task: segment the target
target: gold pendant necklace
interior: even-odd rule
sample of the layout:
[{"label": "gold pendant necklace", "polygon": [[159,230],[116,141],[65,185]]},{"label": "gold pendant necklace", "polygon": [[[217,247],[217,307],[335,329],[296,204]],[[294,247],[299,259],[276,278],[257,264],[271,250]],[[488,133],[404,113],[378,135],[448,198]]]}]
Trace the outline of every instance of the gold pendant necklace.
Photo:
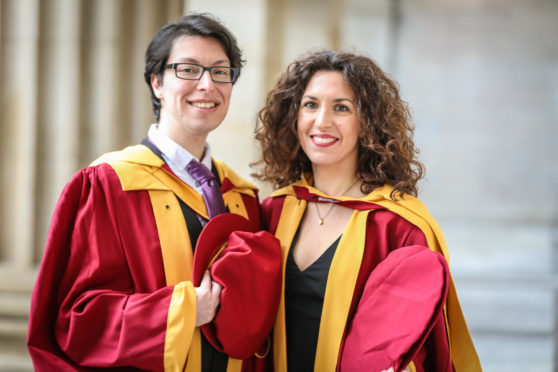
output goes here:
[{"label": "gold pendant necklace", "polygon": [[332,203],[332,205],[330,208],[323,217],[321,216],[320,215],[319,210],[317,206],[318,203],[314,203],[317,213],[319,217],[318,222],[319,225],[323,225],[324,221],[324,220],[327,216],[332,210],[335,206],[335,203]]},{"label": "gold pendant necklace", "polygon": [[[319,225],[323,225],[325,219],[333,209],[336,205],[335,201],[334,203],[333,201],[332,204],[330,208],[323,217],[320,214],[317,202],[314,202],[314,205],[319,218],[318,219],[318,223]],[[342,196],[346,194],[358,181],[358,178],[354,183],[349,186],[349,188],[344,191],[340,196]]]}]

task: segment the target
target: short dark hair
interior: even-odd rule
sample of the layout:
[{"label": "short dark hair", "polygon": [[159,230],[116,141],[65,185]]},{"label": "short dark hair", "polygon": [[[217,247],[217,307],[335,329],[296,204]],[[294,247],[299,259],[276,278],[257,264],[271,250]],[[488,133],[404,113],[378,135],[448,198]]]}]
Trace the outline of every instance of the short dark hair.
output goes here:
[{"label": "short dark hair", "polygon": [[354,93],[357,110],[360,119],[359,148],[357,164],[358,177],[363,181],[361,191],[366,194],[376,188],[387,184],[394,187],[392,198],[397,194],[417,195],[417,183],[424,173],[424,165],[417,159],[418,151],[413,142],[413,123],[406,103],[401,99],[397,84],[386,75],[374,61],[366,56],[345,52],[337,52],[329,50],[310,51],[291,63],[280,77],[274,88],[268,94],[264,108],[259,113],[259,120],[256,129],[256,139],[261,143],[261,160],[252,163],[253,167],[261,167],[253,176],[264,181],[271,182],[274,188],[284,187],[301,179],[303,173],[312,171],[311,162],[301,147],[297,135],[297,117],[302,97],[307,85],[317,71],[337,71],[342,74]]},{"label": "short dark hair", "polygon": [[239,68],[238,76],[240,74],[240,70],[244,63],[240,49],[234,36],[222,23],[210,14],[192,13],[182,17],[178,20],[167,24],[159,29],[151,41],[146,51],[145,58],[145,67],[144,78],[150,90],[155,120],[159,122],[161,104],[160,99],[156,97],[151,84],[151,76],[157,74],[162,82],[164,71],[164,67],[167,63],[174,41],[178,38],[185,36],[199,36],[215,38],[223,47],[232,67]]}]

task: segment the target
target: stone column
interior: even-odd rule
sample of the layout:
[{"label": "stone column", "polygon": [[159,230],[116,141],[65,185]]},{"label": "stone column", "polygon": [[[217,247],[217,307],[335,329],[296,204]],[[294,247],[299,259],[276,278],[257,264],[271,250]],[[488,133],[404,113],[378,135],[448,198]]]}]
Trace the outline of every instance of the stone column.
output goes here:
[{"label": "stone column", "polygon": [[79,168],[85,166],[103,152],[139,142],[153,119],[148,89],[143,80],[144,52],[155,31],[170,20],[180,17],[184,10],[184,0],[1,0],[0,5],[0,91],[2,134],[0,138],[0,258],[0,370],[32,370],[25,343],[30,294],[42,256],[48,228],[55,204],[64,185]]},{"label": "stone column", "polygon": [[2,119],[1,154],[2,174],[1,178],[2,194],[1,224],[3,229],[0,239],[0,262],[9,261],[12,266],[20,268],[29,265],[33,259],[35,191],[36,169],[37,116],[38,116],[37,104],[39,93],[38,75],[39,71],[38,49],[39,29],[39,0],[2,2],[2,65],[1,75]]},{"label": "stone column", "polygon": [[[40,260],[45,237],[56,198],[72,173],[78,168],[80,105],[76,100],[80,95],[82,64],[80,57],[80,40],[81,36],[80,21],[81,3],[73,0],[41,0],[41,6],[38,49],[38,75],[36,83],[38,84],[37,105],[38,115],[34,124],[37,129],[38,136],[35,147],[37,154],[35,159],[36,167],[34,221],[35,228],[33,236],[33,264]],[[61,13],[66,15],[60,18]]]}]

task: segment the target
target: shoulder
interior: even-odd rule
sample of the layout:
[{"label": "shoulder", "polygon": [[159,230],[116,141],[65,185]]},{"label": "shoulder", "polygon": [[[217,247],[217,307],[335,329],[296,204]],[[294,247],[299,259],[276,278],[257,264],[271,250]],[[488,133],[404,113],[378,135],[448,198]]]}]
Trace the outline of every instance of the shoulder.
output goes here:
[{"label": "shoulder", "polygon": [[157,188],[164,188],[154,174],[160,170],[165,163],[147,147],[143,145],[128,146],[122,150],[106,153],[91,163],[90,168],[105,169],[112,169],[112,171],[118,178],[123,190],[143,190]]},{"label": "shoulder", "polygon": [[66,205],[71,204],[78,208],[90,207],[95,208],[100,204],[110,204],[119,199],[127,195],[123,187],[121,180],[115,170],[108,163],[102,163],[97,165],[84,168],[78,171],[65,186],[59,198],[59,204]]},{"label": "shoulder", "polygon": [[77,192],[84,193],[92,189],[97,188],[109,187],[120,184],[116,173],[110,165],[106,163],[102,163],[95,165],[86,167],[76,172],[66,185],[63,192]]},{"label": "shoulder", "polygon": [[83,203],[85,199],[92,197],[92,195],[104,193],[109,198],[119,192],[131,188],[126,185],[135,180],[146,180],[146,175],[151,172],[151,168],[158,163],[155,155],[145,146],[139,145],[126,148],[122,150],[106,153],[100,156],[88,166],[76,172],[65,186],[61,194],[60,199],[78,199]]},{"label": "shoulder", "polygon": [[121,150],[109,152],[102,155],[90,164],[93,166],[105,163],[113,165],[119,164],[140,165],[160,167],[164,162],[147,147],[143,145],[133,145],[125,148]]},{"label": "shoulder", "polygon": [[73,220],[76,216],[79,210],[83,210],[88,208],[95,209],[101,203],[105,203],[115,195],[121,191],[120,181],[113,169],[108,164],[100,164],[95,166],[90,166],[77,171],[70,180],[63,188],[57,202],[52,220],[54,224],[59,224],[63,221]]},{"label": "shoulder", "polygon": [[379,209],[373,211],[369,216],[369,221],[373,221],[374,223],[379,224],[390,226],[397,225],[405,226],[411,229],[414,225],[403,216],[387,208],[380,206]]},{"label": "shoulder", "polygon": [[446,243],[441,229],[437,222],[423,203],[418,198],[408,195],[402,195],[399,199],[394,201],[388,197],[389,187],[384,187],[374,191],[370,194],[377,199],[375,202],[401,217],[418,228],[425,237],[429,248],[433,250],[442,253],[449,261],[449,256]]},{"label": "shoulder", "polygon": [[426,246],[425,236],[420,227],[416,225],[402,216],[387,209],[382,209],[370,214],[367,223],[367,235],[384,238],[388,241],[396,245],[401,246],[407,245],[410,242],[420,243]]},{"label": "shoulder", "polygon": [[383,207],[412,222],[418,218],[435,223],[434,219],[427,208],[419,198],[407,194],[399,195],[395,195],[397,196],[396,200],[391,199],[391,194],[394,189],[390,186],[386,185],[372,191],[366,198]]}]

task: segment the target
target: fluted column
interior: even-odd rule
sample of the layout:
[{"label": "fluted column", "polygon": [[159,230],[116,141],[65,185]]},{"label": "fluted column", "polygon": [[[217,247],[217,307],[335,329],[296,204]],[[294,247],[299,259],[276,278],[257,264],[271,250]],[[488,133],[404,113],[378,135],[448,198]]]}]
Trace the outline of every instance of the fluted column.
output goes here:
[{"label": "fluted column", "polygon": [[274,85],[283,68],[284,39],[285,31],[285,23],[287,0],[267,0],[266,23],[265,60],[265,92],[268,92]]},{"label": "fluted column", "polygon": [[178,18],[184,11],[184,0],[0,0],[0,107],[1,111],[0,164],[0,370],[32,371],[32,366],[25,345],[30,294],[43,253],[48,229],[55,204],[63,187],[80,167],[84,167],[103,152],[137,143],[145,134],[146,127],[153,121],[148,89],[143,80],[144,52],[155,31],[170,20]]},{"label": "fluted column", "polygon": [[73,0],[2,0],[1,7],[0,85],[2,134],[0,141],[1,200],[0,221],[0,277],[6,272],[27,268],[33,269],[40,262],[51,216],[57,199],[64,185],[79,168],[85,166],[101,153],[136,143],[143,137],[152,117],[148,90],[143,80],[144,53],[150,39],[159,27],[183,14],[184,0],[118,0],[77,1]]},{"label": "fluted column", "polygon": [[2,117],[1,155],[2,173],[1,179],[2,193],[1,224],[2,228],[1,241],[1,262],[9,261],[13,266],[21,267],[29,264],[32,259],[32,249],[34,238],[34,220],[35,198],[37,125],[38,77],[39,70],[38,55],[38,38],[39,0],[4,1],[2,5],[2,27],[4,31],[2,47],[1,77]]},{"label": "fluted column", "polygon": [[35,148],[37,152],[36,157],[35,203],[34,214],[35,223],[34,246],[34,262],[40,261],[42,249],[38,248],[44,245],[44,240],[57,196],[72,173],[78,168],[79,152],[79,117],[81,108],[79,104],[82,65],[80,59],[80,17],[81,3],[73,0],[41,0],[41,9],[39,26],[40,34],[38,46],[38,72],[37,83],[39,87],[36,105],[38,112],[37,120],[33,124],[37,129],[38,137]]},{"label": "fluted column", "polygon": [[87,42],[86,58],[89,65],[89,90],[91,91],[89,131],[90,132],[91,148],[90,153],[93,157],[104,152],[117,149],[119,143],[120,132],[126,124],[119,121],[119,101],[123,87],[124,81],[121,71],[121,64],[130,62],[122,60],[121,35],[119,28],[119,22],[125,21],[122,6],[123,2],[110,0],[97,0],[92,14],[91,37]]}]

